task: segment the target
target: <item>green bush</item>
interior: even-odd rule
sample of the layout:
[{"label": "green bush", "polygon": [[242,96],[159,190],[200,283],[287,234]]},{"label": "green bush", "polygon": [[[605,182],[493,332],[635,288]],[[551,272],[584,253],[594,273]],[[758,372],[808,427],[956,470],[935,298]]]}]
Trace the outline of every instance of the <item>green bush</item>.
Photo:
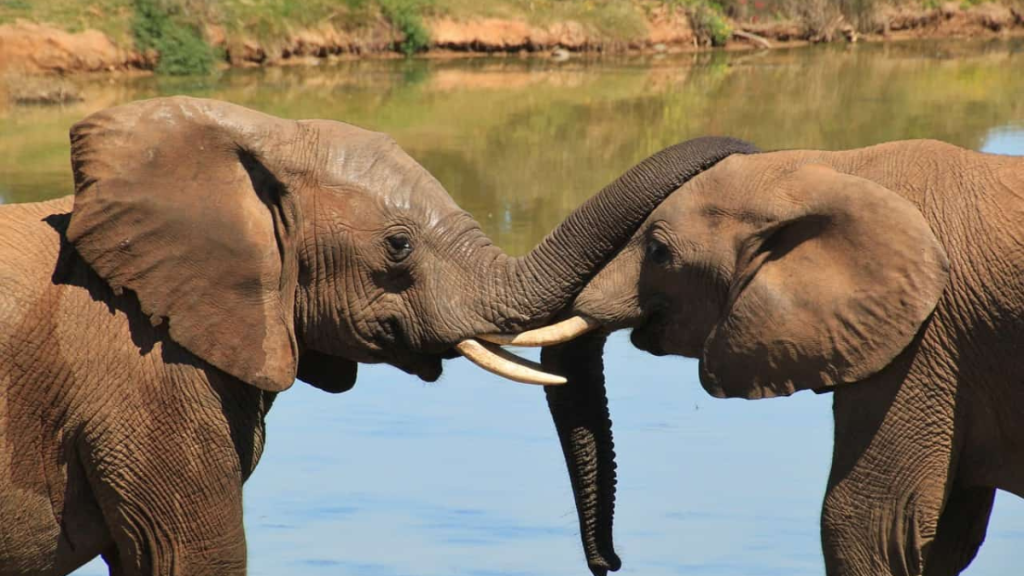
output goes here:
[{"label": "green bush", "polygon": [[724,46],[732,34],[732,29],[725,17],[721,6],[716,2],[705,0],[694,0],[686,3],[691,22],[695,33],[702,42],[715,46]]},{"label": "green bush", "polygon": [[176,7],[167,5],[159,0],[135,0],[135,17],[132,28],[137,47],[142,50],[154,49],[160,54],[156,70],[159,74],[176,75],[207,74],[212,70],[215,58],[213,50],[201,37],[197,29],[178,20]]},{"label": "green bush", "polygon": [[384,16],[404,35],[404,39],[399,43],[398,48],[408,56],[427,49],[430,41],[429,33],[422,19],[421,11],[423,7],[423,0],[380,0],[381,8]]}]

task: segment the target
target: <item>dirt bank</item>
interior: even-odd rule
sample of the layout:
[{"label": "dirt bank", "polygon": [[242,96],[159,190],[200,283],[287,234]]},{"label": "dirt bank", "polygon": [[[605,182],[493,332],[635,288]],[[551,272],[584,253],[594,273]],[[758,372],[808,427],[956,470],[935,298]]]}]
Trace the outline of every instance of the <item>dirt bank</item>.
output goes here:
[{"label": "dirt bank", "polygon": [[96,30],[87,30],[77,33],[70,33],[52,26],[23,21],[0,26],[0,71],[13,74],[34,73],[96,72],[130,68],[145,68],[149,64],[143,56],[132,50],[119,47],[103,33]]},{"label": "dirt bank", "polygon": [[[423,20],[430,36],[426,56],[483,53],[545,53],[561,59],[571,57],[571,52],[602,52],[635,51],[674,52],[707,49],[707,44],[684,12],[661,8],[647,11],[643,29],[617,38],[571,19],[539,26],[517,18],[472,18],[434,17]],[[731,29],[725,48],[767,48],[817,42],[901,39],[905,38],[990,37],[1024,33],[1024,10],[990,2],[965,8],[954,2],[935,8],[917,9],[882,6],[858,32],[840,16],[817,24],[809,20],[759,22],[752,20],[727,21]],[[152,69],[160,56],[152,51],[143,54],[132,46],[119,45],[98,30],[70,33],[50,25],[22,20],[0,26],[0,77],[29,74],[59,74]],[[376,19],[350,31],[327,24],[305,29],[273,42],[262,42],[239,35],[231,36],[219,24],[204,27],[203,39],[219,51],[225,66],[279,65],[322,60],[326,58],[397,57],[403,34],[384,19]]]},{"label": "dirt bank", "polygon": [[904,6],[882,5],[871,17],[869,22],[858,30],[841,18],[815,25],[809,22],[787,21],[766,23],[746,22],[737,23],[736,29],[778,42],[817,42],[927,38],[960,38],[993,37],[1024,33],[1024,7],[987,3],[967,7],[955,2],[949,2],[935,8],[921,9]]}]

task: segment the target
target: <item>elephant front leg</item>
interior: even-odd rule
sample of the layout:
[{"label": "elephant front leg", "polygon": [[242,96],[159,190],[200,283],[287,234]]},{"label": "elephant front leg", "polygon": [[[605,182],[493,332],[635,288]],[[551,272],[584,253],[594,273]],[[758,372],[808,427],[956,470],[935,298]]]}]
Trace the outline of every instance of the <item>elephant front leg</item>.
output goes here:
[{"label": "elephant front leg", "polygon": [[943,393],[940,385],[914,378],[912,374],[905,378],[864,382],[836,390],[834,399],[835,443],[832,468],[822,512],[822,540],[827,573],[832,576],[919,576],[924,573],[926,559],[937,532],[945,498],[951,483],[950,472],[955,463],[954,423],[955,419],[955,395]]},{"label": "elephant front leg", "polygon": [[199,576],[232,575],[243,576],[246,571],[246,549],[242,518],[241,482],[237,481],[233,487],[205,482],[197,475],[183,474],[172,479],[168,477],[182,471],[169,471],[167,476],[157,477],[148,482],[109,485],[101,489],[105,520],[116,544],[103,555],[113,576],[163,576],[178,575]]},{"label": "elephant front leg", "polygon": [[99,463],[88,472],[91,485],[115,545],[103,554],[113,576],[165,576],[176,575],[199,576],[243,576],[246,569],[246,551],[242,512],[242,471],[236,451],[211,423],[201,435],[176,423],[166,431],[148,428],[144,422],[130,430],[136,433],[115,443],[103,437],[85,448],[92,453],[88,459]]},{"label": "elephant front leg", "polygon": [[199,478],[182,475],[169,484],[166,477],[154,478],[151,482],[133,483],[127,488],[123,483],[101,488],[105,518],[115,543],[114,548],[104,553],[111,575],[124,576],[186,575],[191,576],[244,575],[246,571],[246,549],[242,518],[241,482],[230,489],[201,482]]}]

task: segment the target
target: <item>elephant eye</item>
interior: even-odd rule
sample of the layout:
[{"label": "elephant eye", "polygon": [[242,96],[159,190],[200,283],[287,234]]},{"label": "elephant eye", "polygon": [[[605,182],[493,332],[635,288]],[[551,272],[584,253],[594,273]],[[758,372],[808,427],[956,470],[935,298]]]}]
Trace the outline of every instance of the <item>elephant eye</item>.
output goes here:
[{"label": "elephant eye", "polygon": [[656,239],[652,239],[648,243],[646,247],[645,255],[648,260],[657,265],[664,265],[668,263],[671,257],[670,250],[666,244]]},{"label": "elephant eye", "polygon": [[409,236],[403,233],[387,236],[386,240],[390,257],[396,261],[401,261],[408,257],[412,250],[412,245]]}]

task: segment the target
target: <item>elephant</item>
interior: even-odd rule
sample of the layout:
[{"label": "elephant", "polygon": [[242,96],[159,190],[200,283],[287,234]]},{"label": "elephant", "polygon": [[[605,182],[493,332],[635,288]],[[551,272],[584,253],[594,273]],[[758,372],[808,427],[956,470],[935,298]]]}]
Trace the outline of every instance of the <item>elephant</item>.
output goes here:
[{"label": "elephant", "polygon": [[[997,488],[1024,497],[1024,195],[1024,158],[981,153],[933,140],[911,140],[841,151],[789,150],[730,156],[687,182],[655,209],[621,251],[600,270],[565,312],[580,338],[542,350],[544,367],[567,375],[570,384],[545,390],[572,479],[587,560],[594,575],[620,567],[612,539],[616,468],[601,357],[608,332],[632,327],[631,342],[642,351],[699,358],[699,380],[713,397],[755,399],[787,396],[802,390],[833,394],[834,450],[820,522],[825,568],[829,575],[957,575],[971,562],[983,541]],[[530,346],[533,332],[498,340]]]},{"label": "elephant", "polygon": [[[299,379],[332,394],[351,389],[360,363],[388,363],[429,382],[442,375],[442,360],[461,354],[510,379],[545,384],[564,382],[474,337],[535,328],[569,303],[595,271],[625,243],[654,207],[685,180],[732,153],[749,151],[748,144],[725,138],[702,138],[676,145],[590,198],[527,255],[513,259],[494,246],[471,216],[457,206],[440,183],[385,135],[334,120],[285,120],[225,102],[173,96],[135,102],[94,113],[70,129],[75,195],[49,201],[0,207],[0,529],[0,575],[64,575],[100,555],[112,574],[245,574],[246,557],[241,488],[258,463],[265,441],[265,417],[276,396]],[[665,164],[689,166],[662,181]]]}]

